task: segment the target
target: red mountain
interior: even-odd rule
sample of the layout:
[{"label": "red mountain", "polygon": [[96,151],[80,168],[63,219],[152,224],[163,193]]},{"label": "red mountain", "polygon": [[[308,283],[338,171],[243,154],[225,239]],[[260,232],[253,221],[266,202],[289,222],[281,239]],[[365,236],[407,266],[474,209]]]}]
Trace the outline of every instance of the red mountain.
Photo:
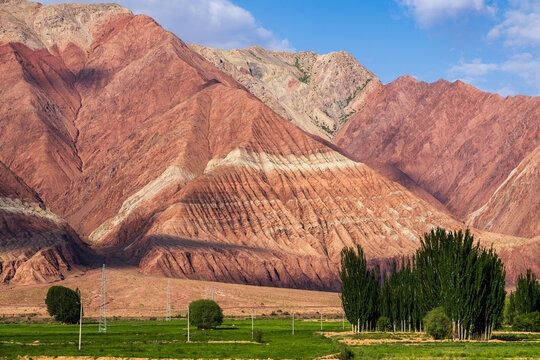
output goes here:
[{"label": "red mountain", "polygon": [[[357,112],[335,138],[335,143],[361,161],[376,161],[396,167],[442,203],[459,218],[465,220],[469,215],[476,220],[471,223],[486,230],[527,237],[540,235],[537,225],[540,221],[539,201],[533,195],[538,193],[538,159],[531,154],[540,144],[540,98],[520,96],[503,98],[498,95],[486,93],[459,81],[452,83],[442,80],[432,84],[417,81],[411,77],[403,77],[371,94],[361,110]],[[519,169],[528,168],[528,178],[511,179]],[[498,188],[504,184],[515,189],[507,189],[505,199],[492,197],[503,194]],[[519,213],[500,210],[509,203],[520,208]],[[480,218],[471,214],[486,205]]]},{"label": "red mountain", "polygon": [[[0,111],[6,115],[1,125],[3,135],[0,139],[0,159],[32,186],[55,212],[66,218],[82,238],[104,253],[112,254],[139,265],[142,272],[187,278],[307,288],[336,289],[339,252],[343,247],[361,243],[370,259],[378,262],[413,252],[422,233],[437,225],[453,229],[465,226],[363,163],[355,162],[327,142],[306,133],[278,115],[231,78],[188,48],[182,41],[145,16],[136,16],[115,5],[90,5],[70,4],[46,6],[24,1],[12,1],[1,6],[0,21],[7,30],[0,36],[0,81],[10,85],[0,92]],[[518,258],[530,240],[512,238],[503,244]],[[503,243],[500,239],[478,232],[488,242]],[[517,272],[527,264],[519,264]]]}]

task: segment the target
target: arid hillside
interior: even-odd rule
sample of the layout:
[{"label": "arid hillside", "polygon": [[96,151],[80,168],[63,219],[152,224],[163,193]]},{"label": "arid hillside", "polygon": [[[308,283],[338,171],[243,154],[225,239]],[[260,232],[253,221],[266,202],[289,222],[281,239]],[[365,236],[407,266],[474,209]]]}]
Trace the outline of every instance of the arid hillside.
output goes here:
[{"label": "arid hillside", "polygon": [[43,202],[36,193],[29,188],[23,181],[12,173],[4,164],[0,161],[0,283],[11,281],[22,284],[26,283],[45,282],[62,279],[66,273],[78,265],[90,264],[91,259],[90,254],[71,227],[62,219],[46,208]]},{"label": "arid hillside", "polygon": [[[322,138],[306,132],[271,109],[238,82],[220,70],[146,15],[136,15],[116,5],[63,4],[47,6],[21,0],[0,3],[0,84],[0,111],[5,115],[0,124],[0,159],[35,191],[54,212],[68,221],[81,238],[104,255],[137,267],[145,274],[190,279],[312,289],[339,289],[338,271],[341,248],[361,244],[372,263],[387,264],[391,259],[412,253],[419,246],[419,237],[436,225],[455,230],[465,226],[425,192],[420,188],[411,191],[362,162],[358,162]],[[484,242],[505,250],[505,261],[516,265],[509,279],[530,265],[530,251],[538,248],[539,240],[474,232]],[[337,92],[333,101],[345,96],[350,107],[365,96],[365,104],[381,93],[364,87],[354,96],[355,86],[362,87],[363,82],[353,82],[346,87],[353,92]],[[349,58],[345,54],[331,55],[327,64],[317,57],[311,69]],[[420,184],[410,173],[389,170],[393,177]],[[312,75],[312,83],[331,84],[323,70]],[[353,64],[354,72],[364,69]]]},{"label": "arid hillside", "polygon": [[352,55],[343,51],[320,55],[313,52],[301,52],[295,53],[267,50],[260,47],[252,47],[240,50],[223,50],[195,45],[188,45],[195,51],[203,56],[218,68],[231,76],[243,85],[254,95],[260,99],[274,111],[309,133],[331,140],[337,132],[361,106],[365,98],[370,92],[375,91],[381,86],[379,79],[356,60]]},{"label": "arid hillside", "polygon": [[540,98],[521,96],[503,98],[496,94],[485,93],[460,81],[452,83],[443,80],[430,84],[405,76],[387,85],[366,99],[364,107],[356,113],[335,138],[335,143],[361,161],[377,161],[397,168],[448,208],[450,212],[460,219],[468,221],[474,226],[491,231],[526,237],[540,236],[538,225],[540,221],[539,203],[537,195],[540,190],[538,152],[540,141]]}]

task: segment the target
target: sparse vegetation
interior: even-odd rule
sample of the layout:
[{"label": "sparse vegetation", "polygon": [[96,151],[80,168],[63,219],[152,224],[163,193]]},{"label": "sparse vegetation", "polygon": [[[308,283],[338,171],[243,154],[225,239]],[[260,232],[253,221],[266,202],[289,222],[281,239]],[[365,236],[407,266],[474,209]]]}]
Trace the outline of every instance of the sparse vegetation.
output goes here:
[{"label": "sparse vegetation", "polygon": [[299,81],[303,83],[308,83],[310,77],[309,72],[304,69],[303,68],[299,62],[299,58],[295,58],[295,62],[294,66],[304,75],[302,77],[298,78]]},{"label": "sparse vegetation", "polygon": [[263,61],[263,59],[256,55],[252,50],[248,50],[248,51],[250,54],[252,56],[258,60],[261,61]]},{"label": "sparse vegetation", "polygon": [[341,107],[343,108],[347,107],[354,98],[367,86],[372,79],[370,78],[369,78],[361,85],[346,99],[345,98],[344,105]]}]

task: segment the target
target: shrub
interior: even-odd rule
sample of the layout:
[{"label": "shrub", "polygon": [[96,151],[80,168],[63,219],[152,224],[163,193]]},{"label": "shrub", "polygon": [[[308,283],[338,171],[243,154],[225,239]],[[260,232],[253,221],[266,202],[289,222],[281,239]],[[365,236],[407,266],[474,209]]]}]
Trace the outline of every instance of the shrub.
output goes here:
[{"label": "shrub", "polygon": [[452,326],[451,321],[444,311],[443,307],[438,307],[428,312],[424,319],[424,323],[427,334],[431,336],[435,339],[443,339],[451,337],[452,333]]},{"label": "shrub", "polygon": [[80,315],[80,293],[77,288],[77,291],[61,286],[52,286],[47,293],[45,301],[49,315],[54,317],[55,320],[63,323],[74,324],[78,322]]},{"label": "shrub", "polygon": [[533,312],[526,314],[519,314],[514,317],[513,322],[513,329],[517,331],[521,331],[540,332],[540,312]]},{"label": "shrub", "polygon": [[197,327],[199,329],[212,329],[222,324],[223,320],[223,313],[221,307],[213,300],[202,299],[194,301],[189,304],[190,319],[190,323]]},{"label": "shrub", "polygon": [[262,343],[263,341],[263,334],[264,334],[262,330],[258,329],[257,328],[254,332],[253,337],[254,337],[254,341],[258,343]]},{"label": "shrub", "polygon": [[380,316],[377,323],[377,327],[378,331],[386,332],[387,331],[391,331],[392,329],[392,324],[389,318],[385,316]]},{"label": "shrub", "polygon": [[339,352],[336,354],[336,358],[342,360],[349,360],[354,359],[355,356],[350,347],[344,344],[340,344],[339,349],[338,347]]}]

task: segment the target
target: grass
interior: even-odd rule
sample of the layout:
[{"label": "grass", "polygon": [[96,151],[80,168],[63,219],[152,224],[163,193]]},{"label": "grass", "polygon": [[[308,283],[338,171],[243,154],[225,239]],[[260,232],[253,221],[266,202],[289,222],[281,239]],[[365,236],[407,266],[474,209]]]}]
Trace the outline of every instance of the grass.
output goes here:
[{"label": "grass", "polygon": [[[228,320],[216,330],[201,330],[191,329],[191,343],[187,343],[187,324],[185,320],[168,322],[154,321],[127,321],[109,322],[106,335],[98,333],[98,324],[83,324],[83,335],[82,350],[78,350],[78,325],[14,324],[0,325],[0,357],[15,358],[20,355],[35,356],[43,355],[52,356],[97,356],[169,358],[270,358],[278,359],[287,358],[311,358],[336,352],[337,342],[317,333],[320,329],[320,323],[307,321],[295,321],[295,335],[292,336],[291,319],[255,320],[256,328],[263,331],[263,343],[208,343],[208,341],[251,341],[251,320]],[[323,325],[327,331],[340,331],[342,322],[328,322]]]},{"label": "grass", "polygon": [[[255,329],[263,331],[262,344],[251,342],[251,320],[227,320],[218,329],[202,331],[191,328],[191,343],[187,343],[186,319],[175,319],[171,322],[155,321],[109,321],[107,334],[99,334],[97,323],[83,325],[82,351],[77,350],[78,326],[40,323],[22,324],[0,324],[0,358],[12,359],[22,355],[33,357],[42,355],[49,356],[135,357],[142,358],[238,358],[309,359],[338,352],[344,346],[338,343],[338,339],[364,340],[373,339],[394,340],[412,338],[405,343],[378,343],[367,345],[351,345],[350,349],[359,359],[406,358],[462,358],[485,359],[520,358],[538,358],[540,354],[540,334],[498,333],[493,338],[507,342],[439,342],[429,341],[424,334],[384,333],[342,334],[342,323],[325,321],[323,325],[325,331],[334,332],[335,336],[331,339],[320,335],[320,322],[296,320],[294,337],[291,331],[291,319],[255,319]],[[415,337],[424,341],[414,341]],[[211,341],[223,341],[218,344]],[[239,344],[232,341],[244,341]]]},{"label": "grass", "polygon": [[434,359],[438,358],[453,359],[457,358],[476,359],[510,359],[515,358],[524,359],[531,359],[540,357],[540,344],[528,342],[522,343],[470,343],[451,342],[437,343],[427,343],[413,344],[379,344],[375,345],[351,347],[356,357],[363,359],[386,359],[390,358],[397,359],[411,358]]}]

